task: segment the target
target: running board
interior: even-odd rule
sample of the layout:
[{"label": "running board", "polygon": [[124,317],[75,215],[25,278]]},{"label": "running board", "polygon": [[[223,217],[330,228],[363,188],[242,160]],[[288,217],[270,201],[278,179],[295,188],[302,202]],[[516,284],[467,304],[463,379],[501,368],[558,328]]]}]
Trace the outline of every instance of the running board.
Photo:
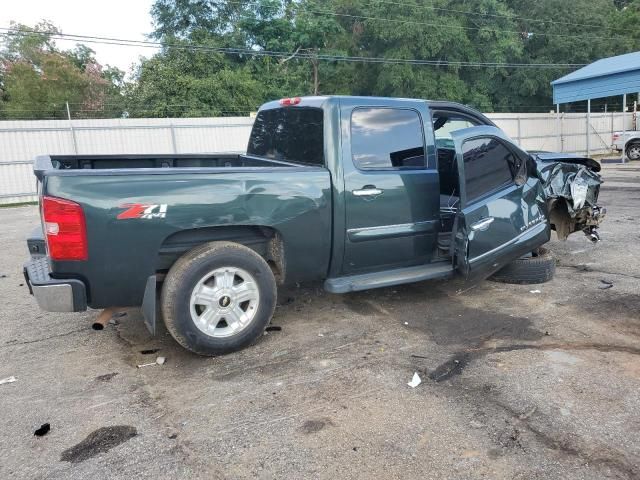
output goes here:
[{"label": "running board", "polygon": [[327,279],[324,283],[324,289],[331,293],[344,293],[385,287],[429,280],[443,279],[453,276],[454,270],[450,262],[441,262],[438,263],[380,272]]}]

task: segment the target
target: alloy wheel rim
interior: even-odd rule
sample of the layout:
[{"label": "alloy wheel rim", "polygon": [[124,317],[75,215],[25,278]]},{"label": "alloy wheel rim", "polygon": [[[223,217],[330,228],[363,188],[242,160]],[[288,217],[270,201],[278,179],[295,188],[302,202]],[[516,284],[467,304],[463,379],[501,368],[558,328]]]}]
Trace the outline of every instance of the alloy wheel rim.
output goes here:
[{"label": "alloy wheel rim", "polygon": [[633,146],[628,149],[628,154],[627,156],[631,159],[636,160],[640,158],[640,146]]},{"label": "alloy wheel rim", "polygon": [[259,289],[253,276],[245,270],[234,267],[221,267],[210,272],[201,278],[192,291],[190,298],[190,311],[192,320],[198,329],[207,335],[216,338],[223,338],[232,336],[244,330],[252,322],[256,315],[260,299]]}]

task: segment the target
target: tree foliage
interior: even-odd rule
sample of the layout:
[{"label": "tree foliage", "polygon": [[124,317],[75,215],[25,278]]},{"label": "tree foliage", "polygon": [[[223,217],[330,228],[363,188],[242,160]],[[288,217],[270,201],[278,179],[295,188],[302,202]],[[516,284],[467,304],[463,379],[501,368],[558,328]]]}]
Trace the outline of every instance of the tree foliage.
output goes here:
[{"label": "tree foliage", "polygon": [[34,28],[15,24],[10,25],[17,33],[4,36],[3,47],[0,51],[0,117],[9,118],[67,118],[66,103],[72,104],[75,116],[91,116],[95,114],[119,115],[124,109],[124,98],[121,93],[123,73],[113,68],[103,69],[94,58],[94,52],[88,47],[81,45],[70,51],[62,51],[57,49],[52,37],[58,31],[55,26],[47,22],[42,22]]},{"label": "tree foliage", "polygon": [[[46,24],[29,30],[30,35],[6,37],[0,71],[0,107],[6,116],[13,110],[58,108],[64,100],[81,104],[89,111],[115,104],[114,109],[132,116],[200,116],[246,114],[267,100],[296,95],[331,94],[395,96],[454,100],[475,106],[485,111],[533,111],[551,108],[551,81],[576,69],[566,64],[586,64],[604,57],[640,49],[640,0],[429,0],[156,0],[151,10],[155,26],[149,37],[162,43],[161,52],[139,63],[133,77],[126,82],[121,71],[100,68],[87,46],[64,52],[58,51],[47,33],[55,28]],[[552,64],[552,68],[525,68],[515,65]],[[410,63],[416,59],[434,62],[428,66]]]},{"label": "tree foliage", "polygon": [[[399,96],[449,99],[474,105],[484,110],[533,110],[550,107],[550,81],[569,72],[570,68],[473,67],[445,64],[451,62],[524,64],[585,64],[600,58],[633,50],[640,43],[639,0],[538,0],[436,0],[432,2],[373,0],[156,0],[152,11],[155,22],[154,38],[168,45],[206,45],[219,48],[230,47],[256,52],[257,55],[220,53],[209,51],[193,52],[168,46],[157,56],[141,64],[137,81],[128,92],[137,105],[167,105],[174,101],[186,105],[183,114],[254,109],[263,101],[284,96],[315,94],[345,94]],[[441,65],[417,65],[317,59],[322,55],[395,59],[420,59],[438,61]],[[259,52],[290,52],[284,57],[258,56]]]}]

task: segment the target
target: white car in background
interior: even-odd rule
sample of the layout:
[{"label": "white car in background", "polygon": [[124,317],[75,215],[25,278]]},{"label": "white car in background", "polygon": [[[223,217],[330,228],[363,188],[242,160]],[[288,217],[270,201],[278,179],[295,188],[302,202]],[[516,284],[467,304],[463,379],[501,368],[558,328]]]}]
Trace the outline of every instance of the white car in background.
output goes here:
[{"label": "white car in background", "polygon": [[612,148],[619,152],[625,151],[626,157],[630,160],[640,160],[640,131],[629,131],[625,132],[615,132],[612,137]]}]

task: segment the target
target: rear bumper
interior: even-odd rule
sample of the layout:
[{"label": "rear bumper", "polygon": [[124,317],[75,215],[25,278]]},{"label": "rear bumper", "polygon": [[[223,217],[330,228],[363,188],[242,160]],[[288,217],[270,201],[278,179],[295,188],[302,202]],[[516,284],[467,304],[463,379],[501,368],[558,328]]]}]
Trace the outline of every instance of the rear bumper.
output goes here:
[{"label": "rear bumper", "polygon": [[45,311],[52,312],[77,312],[87,310],[86,287],[82,281],[75,279],[55,279],[51,277],[49,269],[49,262],[47,257],[39,255],[31,258],[24,266],[24,275],[28,286],[31,293],[35,298],[40,308]]}]

